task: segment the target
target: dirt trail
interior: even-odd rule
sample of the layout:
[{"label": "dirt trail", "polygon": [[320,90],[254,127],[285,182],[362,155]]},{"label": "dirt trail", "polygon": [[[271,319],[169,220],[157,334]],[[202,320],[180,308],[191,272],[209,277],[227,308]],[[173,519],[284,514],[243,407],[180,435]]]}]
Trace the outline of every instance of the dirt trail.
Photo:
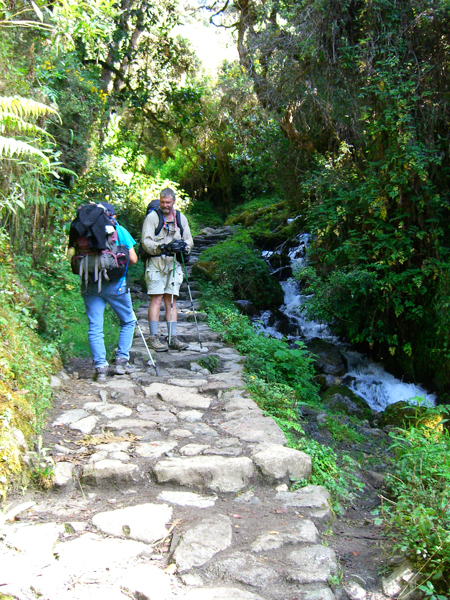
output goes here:
[{"label": "dirt trail", "polygon": [[[330,508],[328,491],[318,485],[291,492],[288,487],[291,478],[307,477],[312,467],[308,455],[285,447],[285,436],[272,419],[265,416],[247,394],[242,377],[242,357],[208,328],[194,298],[199,330],[193,321],[192,305],[186,297],[180,297],[178,335],[190,345],[186,351],[156,354],[158,377],[151,365],[137,330],[131,355],[137,371],[131,375],[109,377],[105,386],[92,381],[93,371],[86,362],[74,361],[53,380],[55,400],[42,441],[55,462],[56,484],[47,492],[28,490],[11,504],[28,503],[15,519],[4,524],[0,546],[0,592],[19,599],[78,600],[86,599],[211,600],[385,600],[378,573],[383,561],[379,531],[374,527],[370,512],[377,501],[377,487],[368,481],[367,491],[342,518],[336,518]],[[209,230],[196,240],[196,251],[228,234],[228,230]],[[145,305],[136,314],[144,335],[148,335]],[[205,357],[217,357],[213,373],[205,367]]]}]

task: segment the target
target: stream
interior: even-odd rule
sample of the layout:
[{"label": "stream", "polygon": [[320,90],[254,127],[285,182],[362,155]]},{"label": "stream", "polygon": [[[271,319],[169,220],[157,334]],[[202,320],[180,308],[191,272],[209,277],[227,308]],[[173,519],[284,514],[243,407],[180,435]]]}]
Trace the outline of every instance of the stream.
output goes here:
[{"label": "stream", "polygon": [[418,384],[406,383],[390,374],[379,364],[353,349],[334,335],[327,324],[307,320],[300,309],[308,297],[302,293],[299,284],[293,277],[285,274],[295,273],[306,265],[307,252],[310,236],[304,233],[297,236],[298,245],[288,251],[290,265],[274,269],[270,265],[269,259],[280,249],[261,253],[268,263],[272,273],[279,278],[284,295],[284,303],[280,308],[281,313],[285,316],[289,324],[287,334],[285,325],[268,310],[253,318],[255,329],[267,336],[278,338],[286,337],[289,342],[310,340],[316,338],[329,342],[339,349],[347,364],[347,372],[341,382],[365,401],[373,411],[382,412],[388,405],[401,401],[407,401],[413,404],[417,403],[419,398],[422,404],[434,406],[436,402],[436,396],[429,393]]}]

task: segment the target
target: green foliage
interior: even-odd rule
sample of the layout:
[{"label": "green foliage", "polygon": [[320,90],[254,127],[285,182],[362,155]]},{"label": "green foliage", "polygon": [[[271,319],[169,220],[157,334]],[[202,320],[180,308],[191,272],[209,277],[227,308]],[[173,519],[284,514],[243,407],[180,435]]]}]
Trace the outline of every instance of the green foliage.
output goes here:
[{"label": "green foliage", "polygon": [[200,359],[198,362],[202,367],[210,371],[211,372],[213,372],[217,370],[220,364],[220,358],[217,356],[212,355],[208,355]]},{"label": "green foliage", "polygon": [[298,422],[297,405],[297,394],[293,387],[282,383],[267,382],[259,376],[250,374],[247,378],[247,387],[251,394],[253,399],[257,402],[261,409],[271,416],[285,433],[288,439],[288,445],[292,447],[296,447],[296,435],[304,433],[302,427]]},{"label": "green foliage", "polygon": [[[450,537],[450,466],[449,462],[450,438],[447,430],[437,425],[429,426],[419,424],[389,433],[393,441],[392,449],[396,455],[386,481],[394,501],[384,502],[382,514],[388,534],[393,544],[393,550],[406,555],[414,562],[424,578],[430,579],[437,593],[447,593],[450,583],[450,555],[448,541]],[[450,411],[443,407],[439,407],[441,413],[447,417]],[[437,410],[430,410],[430,419],[435,421]]]},{"label": "green foliage", "polygon": [[230,300],[230,286],[219,287],[209,284],[203,287],[203,302],[211,327],[222,332],[225,340],[235,345],[238,351],[246,356],[246,371],[255,378],[248,381],[254,387],[254,391],[262,397],[269,388],[262,383],[275,385],[273,399],[268,401],[267,407],[272,405],[275,415],[297,420],[297,416],[288,412],[295,409],[295,405],[289,406],[293,393],[286,393],[289,386],[295,393],[296,400],[302,402],[314,401],[317,397],[317,387],[313,380],[314,375],[313,360],[303,344],[299,342],[296,349],[290,349],[285,341],[272,338],[267,338],[257,333],[247,317],[239,313]]},{"label": "green foliage", "polygon": [[297,489],[310,484],[319,485],[326,487],[332,496],[333,505],[335,512],[342,512],[341,504],[348,505],[354,498],[355,490],[360,491],[364,490],[364,485],[354,472],[356,466],[353,460],[348,457],[344,454],[339,458],[332,448],[322,445],[313,439],[303,438],[298,442],[298,449],[310,456],[312,460],[312,473],[310,481],[300,480],[293,484],[292,489]]},{"label": "green foliage", "polygon": [[266,262],[259,256],[259,252],[253,246],[250,238],[245,232],[235,234],[232,238],[218,244],[204,251],[194,269],[196,273],[201,275],[205,279],[211,279],[219,285],[230,284],[235,300],[248,300],[254,302],[256,306],[261,307],[279,306],[283,298],[281,288],[277,280],[270,276]]},{"label": "green foliage", "polygon": [[333,415],[328,415],[324,423],[320,424],[319,427],[326,428],[330,433],[335,441],[335,442],[340,443],[344,442],[347,444],[351,444],[362,443],[365,439],[364,435],[355,431],[355,429],[349,425],[343,422]]}]

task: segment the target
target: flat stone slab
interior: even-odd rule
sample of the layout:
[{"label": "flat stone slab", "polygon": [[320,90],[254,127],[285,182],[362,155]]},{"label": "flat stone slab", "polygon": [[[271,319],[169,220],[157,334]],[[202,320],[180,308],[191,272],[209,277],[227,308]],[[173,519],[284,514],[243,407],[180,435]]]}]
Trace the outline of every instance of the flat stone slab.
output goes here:
[{"label": "flat stone slab", "polygon": [[158,498],[164,501],[181,506],[188,506],[202,508],[207,508],[214,505],[217,499],[216,495],[208,496],[202,496],[198,494],[189,492],[164,491],[159,494]]},{"label": "flat stone slab", "polygon": [[281,574],[276,570],[275,566],[268,561],[262,563],[257,557],[241,552],[236,552],[216,562],[212,565],[207,567],[208,576],[230,579],[257,588],[265,588],[269,586],[278,586],[281,580]]},{"label": "flat stone slab", "polygon": [[152,600],[167,600],[173,597],[172,593],[172,582],[170,576],[164,573],[164,571],[155,565],[147,564],[142,564],[126,569],[120,581],[120,587],[125,589],[129,593],[122,598],[130,597],[143,600],[145,599]]},{"label": "flat stone slab", "polygon": [[292,479],[296,480],[309,478],[312,470],[312,464],[311,457],[305,453],[297,450],[276,444],[262,444],[256,448],[252,456],[253,462],[258,466],[265,477],[275,480],[288,479]]},{"label": "flat stone slab", "polygon": [[175,482],[186,486],[206,488],[218,492],[237,492],[245,488],[254,473],[254,464],[248,457],[228,458],[217,456],[197,456],[190,458],[173,458],[159,462],[155,465],[154,470],[158,483]]},{"label": "flat stone slab", "polygon": [[120,389],[128,390],[136,387],[134,382],[128,379],[119,379],[115,376],[111,381],[107,381],[106,386],[106,387],[111,388],[115,390],[122,390]]},{"label": "flat stone slab", "polygon": [[126,481],[137,480],[139,477],[139,473],[137,465],[131,464],[126,464],[119,460],[105,459],[85,465],[81,479],[94,484],[100,484],[108,480],[112,481]]},{"label": "flat stone slab", "polygon": [[131,446],[130,442],[124,442],[113,442],[106,444],[100,444],[96,446],[97,451],[116,452],[122,451],[121,452],[127,451],[130,447]]},{"label": "flat stone slab", "polygon": [[188,456],[196,456],[202,453],[202,452],[210,447],[209,445],[201,444],[187,444],[184,446],[179,450],[181,455]]},{"label": "flat stone slab", "polygon": [[218,437],[219,435],[216,430],[209,426],[204,423],[200,423],[196,422],[197,423],[189,423],[185,426],[188,430],[197,435],[206,435],[212,437]]},{"label": "flat stone slab", "polygon": [[99,513],[92,518],[92,524],[102,532],[116,537],[130,539],[149,544],[151,544],[167,535],[166,523],[170,521],[172,517],[172,508],[165,504],[158,505],[149,503],[101,513]]},{"label": "flat stone slab", "polygon": [[118,404],[110,404],[102,402],[88,402],[83,405],[84,410],[99,412],[109,419],[117,418],[122,417],[127,417],[131,415],[133,411],[129,408]]},{"label": "flat stone slab", "polygon": [[86,410],[80,409],[74,409],[65,412],[60,415],[52,424],[53,427],[57,426],[68,425],[81,419],[88,416],[90,414]]},{"label": "flat stone slab", "polygon": [[193,423],[198,421],[202,419],[203,415],[203,413],[197,410],[191,409],[193,410],[188,410],[180,411],[177,415],[178,419]]},{"label": "flat stone slab", "polygon": [[285,491],[281,491],[277,492],[276,499],[280,501],[285,506],[300,507],[303,514],[310,517],[328,520],[332,519],[332,514],[329,503],[331,496],[329,492],[322,486],[309,485],[293,492]]},{"label": "flat stone slab", "polygon": [[291,527],[289,532],[275,531],[260,535],[251,546],[252,552],[264,552],[278,549],[285,545],[294,544],[317,544],[319,541],[319,534],[317,529],[312,521],[306,519],[296,523]]},{"label": "flat stone slab", "polygon": [[225,587],[217,587],[215,588],[198,588],[188,591],[182,598],[182,600],[266,600],[261,596],[237,588]]},{"label": "flat stone slab", "polygon": [[176,415],[168,411],[157,411],[149,409],[144,410],[140,410],[138,414],[140,419],[154,422],[158,424],[162,424],[177,423],[178,419]]},{"label": "flat stone slab", "polygon": [[90,568],[93,564],[97,569],[104,568],[110,568],[116,564],[122,563],[130,559],[143,555],[148,555],[148,546],[144,543],[132,540],[116,539],[109,538],[103,539],[98,535],[91,533],[85,533],[76,539],[68,542],[56,544],[55,551],[58,557],[59,565],[69,567],[73,570],[77,570],[81,568]]},{"label": "flat stone slab", "polygon": [[136,445],[136,453],[140,456],[146,458],[155,459],[172,450],[178,445],[178,441],[155,441],[151,442],[143,442]]},{"label": "flat stone slab", "polygon": [[217,515],[212,519],[203,519],[201,523],[195,525],[181,535],[181,538],[173,554],[173,558],[177,564],[178,570],[181,573],[189,570],[193,567],[198,567],[203,565],[211,559],[214,555],[230,546],[232,541],[232,527],[231,520],[227,517],[223,515]]},{"label": "flat stone slab", "polygon": [[153,383],[149,386],[144,388],[145,395],[149,398],[155,397],[160,398],[164,401],[178,407],[201,409],[205,410],[210,407],[211,399],[177,386],[172,386],[160,383]]},{"label": "flat stone slab", "polygon": [[36,565],[42,564],[48,562],[54,562],[53,549],[60,535],[64,533],[64,524],[50,523],[31,525],[12,525],[4,526],[2,533],[5,543],[9,546],[25,554],[29,560]]},{"label": "flat stone slab", "polygon": [[287,577],[288,581],[295,582],[300,584],[319,583],[327,583],[330,576],[336,575],[337,571],[337,565],[335,552],[331,548],[320,545],[315,545],[292,551],[289,555],[289,559],[295,564],[295,568],[288,570]]},{"label": "flat stone slab", "polygon": [[250,414],[247,418],[227,421],[219,426],[230,435],[238,438],[243,441],[252,442],[270,442],[282,445],[286,444],[286,438],[284,434],[277,424],[270,417],[254,417]]},{"label": "flat stone slab", "polygon": [[157,427],[157,423],[153,421],[148,421],[137,418],[135,419],[131,418],[126,419],[120,419],[108,423],[107,429],[116,430],[130,430],[140,428],[153,429]]},{"label": "flat stone slab", "polygon": [[99,419],[100,418],[93,415],[86,417],[76,421],[70,424],[70,429],[77,430],[83,433],[88,434],[92,432],[96,425]]},{"label": "flat stone slab", "polygon": [[207,383],[207,379],[199,379],[201,378],[193,379],[172,378],[167,381],[168,385],[173,385],[181,387],[192,388],[196,388],[193,390],[190,391],[198,392],[198,387]]}]

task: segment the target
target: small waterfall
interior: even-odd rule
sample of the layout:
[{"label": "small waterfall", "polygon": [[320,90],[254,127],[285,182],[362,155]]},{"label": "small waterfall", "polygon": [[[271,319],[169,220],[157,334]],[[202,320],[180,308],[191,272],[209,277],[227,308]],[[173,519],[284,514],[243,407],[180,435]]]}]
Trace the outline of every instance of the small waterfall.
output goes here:
[{"label": "small waterfall", "polygon": [[[296,334],[286,334],[287,339],[291,341],[319,338],[338,346],[348,365],[348,371],[343,380],[343,384],[350,388],[355,394],[365,400],[372,410],[379,412],[383,411],[388,405],[401,401],[407,401],[413,404],[419,402],[431,406],[435,405],[436,398],[435,394],[430,394],[419,385],[404,383],[389,373],[379,364],[374,363],[362,354],[351,350],[334,335],[327,324],[307,320],[304,316],[301,309],[302,305],[309,296],[302,294],[298,282],[292,277],[280,282],[284,295],[284,303],[279,310],[288,318]],[[306,265],[307,257],[307,250],[310,239],[309,235],[304,233],[297,236],[298,245],[288,251],[291,267],[294,274]],[[256,329],[265,335],[279,339],[284,337],[278,329],[279,324],[270,311],[266,311],[254,321]],[[268,251],[261,253],[268,262],[275,252]],[[286,267],[271,270],[274,275]]]}]

